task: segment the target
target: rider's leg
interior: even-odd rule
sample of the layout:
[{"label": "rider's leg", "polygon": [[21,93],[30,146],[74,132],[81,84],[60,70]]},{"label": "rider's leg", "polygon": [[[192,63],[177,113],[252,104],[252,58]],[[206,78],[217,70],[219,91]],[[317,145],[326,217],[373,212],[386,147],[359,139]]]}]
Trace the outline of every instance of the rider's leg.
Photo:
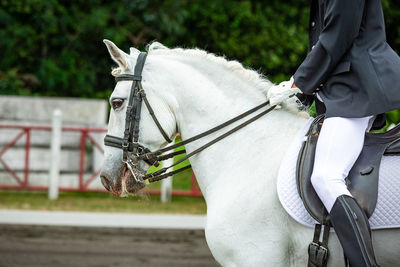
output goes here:
[{"label": "rider's leg", "polygon": [[341,195],[351,195],[345,184],[345,179],[360,153],[364,143],[365,132],[369,125],[371,117],[359,118],[349,118],[334,117],[325,119],[318,140],[316,150],[315,161],[311,181],[314,188],[328,211],[330,211],[337,197]]},{"label": "rider's leg", "polygon": [[352,266],[377,266],[373,251],[368,220],[363,211],[349,192],[345,184],[345,179],[358,157],[363,147],[365,132],[368,128],[372,117],[356,118],[350,118],[332,117],[325,120],[317,144],[314,168],[311,180],[315,190],[323,203],[330,214],[332,224],[345,252],[346,256],[349,260]]}]

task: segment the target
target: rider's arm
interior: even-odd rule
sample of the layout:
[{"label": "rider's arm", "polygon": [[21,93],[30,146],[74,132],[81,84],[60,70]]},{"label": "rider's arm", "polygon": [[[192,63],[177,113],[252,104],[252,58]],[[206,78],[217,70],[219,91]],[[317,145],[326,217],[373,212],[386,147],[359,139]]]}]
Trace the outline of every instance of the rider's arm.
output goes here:
[{"label": "rider's arm", "polygon": [[324,20],[324,27],[319,37],[318,41],[297,70],[294,76],[295,84],[306,94],[313,94],[318,87],[323,84],[348,50],[350,49],[355,39],[358,35],[363,15],[365,0],[329,0]]}]

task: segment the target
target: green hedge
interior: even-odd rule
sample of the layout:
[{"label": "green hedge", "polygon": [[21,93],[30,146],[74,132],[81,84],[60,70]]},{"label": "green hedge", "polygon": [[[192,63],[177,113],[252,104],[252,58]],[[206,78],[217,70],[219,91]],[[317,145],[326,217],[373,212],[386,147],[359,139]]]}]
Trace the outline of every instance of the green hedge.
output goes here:
[{"label": "green hedge", "polygon": [[[112,40],[125,51],[132,45],[142,50],[150,41],[157,40],[168,46],[198,47],[242,62],[246,65],[265,74],[274,82],[279,82],[290,77],[306,55],[308,42],[307,29],[310,0],[275,1],[179,0],[152,1],[148,0],[93,1],[19,0],[0,0],[0,50],[3,55],[0,60],[0,94],[64,96],[106,98],[111,92],[114,83],[109,74],[112,63],[102,42],[104,38]],[[400,51],[400,2],[396,0],[382,0],[387,23],[388,41],[396,51]],[[396,120],[400,119],[397,113]]]}]

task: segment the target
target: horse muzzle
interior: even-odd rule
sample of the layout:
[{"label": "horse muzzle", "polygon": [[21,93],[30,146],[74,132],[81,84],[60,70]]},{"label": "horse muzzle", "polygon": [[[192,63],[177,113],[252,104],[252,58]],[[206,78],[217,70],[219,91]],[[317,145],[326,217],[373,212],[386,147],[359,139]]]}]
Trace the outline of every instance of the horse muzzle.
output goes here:
[{"label": "horse muzzle", "polygon": [[123,166],[114,177],[103,171],[100,176],[102,184],[107,190],[107,191],[111,192],[114,196],[121,197],[127,196],[131,194],[136,194],[140,190],[145,187],[146,184],[143,178],[146,173],[138,168],[129,168],[127,164],[123,164]]}]

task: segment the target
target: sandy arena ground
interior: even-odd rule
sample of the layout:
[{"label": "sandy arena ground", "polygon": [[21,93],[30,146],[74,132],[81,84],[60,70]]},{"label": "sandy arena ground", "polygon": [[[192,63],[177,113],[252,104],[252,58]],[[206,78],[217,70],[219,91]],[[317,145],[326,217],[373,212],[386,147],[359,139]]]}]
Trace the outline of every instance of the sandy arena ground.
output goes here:
[{"label": "sandy arena ground", "polygon": [[0,229],[0,267],[16,266],[67,267],[65,266],[91,267],[114,266],[118,267],[126,266],[219,266],[214,260],[207,246],[204,236],[204,230],[171,230],[116,228],[82,227],[40,226],[1,224]]}]

